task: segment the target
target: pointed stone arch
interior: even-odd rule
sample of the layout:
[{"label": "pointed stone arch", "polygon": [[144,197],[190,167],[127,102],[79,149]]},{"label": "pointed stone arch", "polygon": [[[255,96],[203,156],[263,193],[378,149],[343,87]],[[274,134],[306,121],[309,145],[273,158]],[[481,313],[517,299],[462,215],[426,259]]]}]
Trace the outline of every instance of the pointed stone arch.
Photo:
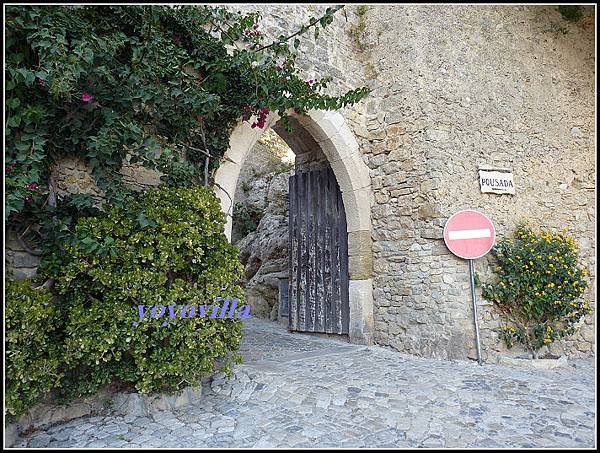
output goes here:
[{"label": "pointed stone arch", "polygon": [[[305,115],[290,113],[315,140],[327,158],[339,184],[346,213],[348,240],[348,255],[350,303],[350,339],[352,343],[373,344],[373,296],[372,279],[373,269],[371,225],[371,207],[372,193],[369,169],[363,161],[355,138],[340,112],[314,110]],[[225,234],[231,240],[233,200],[242,164],[264,131],[273,126],[281,118],[276,114],[270,114],[264,129],[252,128],[248,122],[240,122],[231,135],[229,148],[215,174],[215,192],[220,199],[222,208],[226,216]]]}]

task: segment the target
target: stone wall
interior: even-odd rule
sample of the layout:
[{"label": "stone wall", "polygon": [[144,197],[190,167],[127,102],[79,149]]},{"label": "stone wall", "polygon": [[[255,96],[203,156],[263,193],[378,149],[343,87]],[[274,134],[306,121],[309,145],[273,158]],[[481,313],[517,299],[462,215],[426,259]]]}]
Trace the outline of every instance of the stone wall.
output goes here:
[{"label": "stone wall", "polygon": [[[376,342],[407,353],[444,358],[473,357],[474,333],[470,302],[467,262],[452,256],[443,243],[442,230],[446,219],[459,209],[472,208],[484,212],[494,221],[499,237],[507,235],[520,219],[548,228],[566,229],[578,240],[593,287],[584,295],[595,300],[594,60],[594,9],[587,7],[587,17],[578,24],[567,23],[552,6],[444,6],[428,5],[348,6],[319,39],[308,38],[300,64],[308,78],[330,74],[337,79],[331,91],[367,85],[373,90],[367,100],[342,112],[360,144],[363,157],[370,169],[375,202],[372,206]],[[273,36],[293,31],[308,17],[324,10],[325,6],[273,6],[262,6],[265,30]],[[512,169],[517,190],[515,195],[480,194],[478,174],[480,164]],[[506,352],[495,331],[499,323],[494,308],[482,301],[479,309],[484,359]],[[588,356],[595,351],[594,322],[591,315],[572,338],[552,346],[553,351]],[[480,277],[491,276],[487,259],[480,259],[475,267]]]},{"label": "stone wall", "polygon": [[[370,166],[376,203],[372,210],[375,265],[376,341],[408,353],[447,358],[464,358],[475,341],[470,304],[467,263],[449,254],[442,240],[442,229],[446,219],[457,210],[469,208],[481,210],[494,221],[498,236],[504,236],[522,219],[548,228],[567,229],[581,245],[584,261],[593,283],[595,259],[594,222],[595,218],[594,177],[594,28],[589,19],[582,25],[568,25],[552,7],[482,6],[378,6],[367,10],[367,40],[377,75],[374,92],[367,103],[368,121],[376,122],[385,135],[362,137],[362,148]],[[513,169],[517,195],[480,194],[477,167],[484,164]],[[503,350],[494,329],[499,325],[494,311],[488,304],[480,309],[483,349],[487,358]],[[572,355],[589,354],[594,347],[593,317],[589,317],[578,333],[555,347]],[[487,274],[486,260],[477,261],[477,272]],[[567,34],[553,32],[557,23],[569,28]],[[585,296],[594,297],[594,287]]]},{"label": "stone wall", "polygon": [[[17,239],[17,232],[11,229],[6,230],[5,245],[5,259],[8,267],[12,273],[13,278],[18,280],[28,278],[34,276],[40,263],[40,255],[31,253],[26,249],[31,249],[27,243],[24,244]],[[38,252],[36,249],[34,252]]]},{"label": "stone wall", "polygon": [[[104,192],[98,187],[91,173],[91,168],[83,159],[75,157],[65,157],[57,162],[52,169],[52,177],[56,186],[56,193],[58,197],[80,194],[90,194],[99,206],[104,196]],[[5,257],[7,265],[11,270],[15,279],[32,278],[36,273],[37,267],[41,261],[37,250],[30,250],[34,246],[28,242],[23,243],[17,239],[17,232],[11,229],[10,224],[6,234]],[[140,164],[130,164],[125,161],[121,171],[125,185],[135,190],[142,190],[160,184],[160,172],[145,168]]]},{"label": "stone wall", "polygon": [[[99,201],[103,198],[104,194],[98,187],[93,178],[90,167],[83,159],[75,157],[67,157],[60,160],[53,168],[53,175],[56,182],[57,190],[58,195],[73,195],[81,193],[86,193],[91,195]],[[125,185],[135,190],[142,190],[150,187],[159,185],[161,173],[144,167],[141,163],[131,164],[126,161],[124,161],[121,171]]]}]

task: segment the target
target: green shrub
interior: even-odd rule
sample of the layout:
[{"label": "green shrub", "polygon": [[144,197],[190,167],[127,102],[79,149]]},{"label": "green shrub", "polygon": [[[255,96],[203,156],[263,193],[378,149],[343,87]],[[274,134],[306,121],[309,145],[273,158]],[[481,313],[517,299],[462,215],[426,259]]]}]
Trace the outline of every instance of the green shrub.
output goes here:
[{"label": "green shrub", "polygon": [[246,236],[257,229],[261,219],[264,215],[264,210],[256,206],[243,203],[235,203],[233,211],[233,223],[235,224],[235,228],[239,233],[242,238]]},{"label": "green shrub", "polygon": [[565,20],[572,22],[576,22],[582,19],[584,15],[583,7],[579,5],[561,5],[557,7],[559,12]]},{"label": "green shrub", "polygon": [[166,326],[160,325],[169,318],[168,311],[161,319],[145,319],[135,327],[132,322],[139,321],[138,305],[153,306],[212,304],[217,297],[236,297],[243,301],[243,292],[238,283],[242,275],[237,249],[228,242],[223,232],[224,218],[214,192],[208,188],[176,188],[162,187],[150,190],[125,210],[111,209],[101,216],[79,219],[73,236],[67,243],[57,272],[53,276],[65,319],[65,365],[68,369],[62,390],[64,397],[70,397],[93,392],[116,378],[132,385],[142,393],[173,390],[189,385],[197,385],[202,375],[213,370],[216,360],[221,360],[225,369],[240,357],[235,353],[241,342],[241,320],[199,317],[183,319],[178,315]]},{"label": "green shrub", "polygon": [[6,278],[6,310],[5,314],[6,340],[5,360],[6,366],[6,392],[5,401],[7,415],[15,417],[20,416],[36,403],[41,395],[60,383],[61,375],[59,368],[61,353],[56,333],[60,327],[60,319],[51,301],[52,295],[46,288],[32,289],[29,280],[16,281]]},{"label": "green shrub", "polygon": [[[306,23],[274,39],[258,29],[263,19],[259,11],[243,13],[215,5],[82,5],[74,8],[56,5],[8,5],[5,16],[5,203],[5,219],[22,227],[38,224],[45,225],[71,220],[63,211],[65,196],[59,195],[56,205],[47,202],[51,170],[61,157],[78,157],[86,162],[96,183],[112,205],[127,207],[130,191],[119,171],[125,159],[161,171],[169,184],[196,185],[204,181],[204,167],[217,168],[228,147],[230,135],[241,118],[254,128],[264,129],[269,112],[277,112],[286,127],[291,128],[288,111],[304,113],[314,109],[335,110],[355,104],[368,95],[367,86],[341,92],[336,96],[331,90],[332,76],[306,81],[296,62],[302,37],[313,31],[317,34],[331,24],[342,5],[329,7],[318,17],[306,18]],[[93,206],[88,199],[80,208],[88,209]],[[52,238],[44,237],[41,242],[46,243]]]},{"label": "green shrub", "polygon": [[537,351],[543,346],[573,333],[575,329],[574,325],[584,316],[591,312],[589,300],[584,301],[581,297],[587,287],[585,279],[586,271],[579,263],[576,243],[572,238],[562,233],[553,233],[546,231],[537,233],[525,223],[517,226],[513,238],[505,238],[496,245],[492,252],[499,264],[495,269],[499,281],[482,285],[483,297],[493,302],[499,309],[505,321],[501,334],[509,349],[515,342],[522,343],[537,358]]}]

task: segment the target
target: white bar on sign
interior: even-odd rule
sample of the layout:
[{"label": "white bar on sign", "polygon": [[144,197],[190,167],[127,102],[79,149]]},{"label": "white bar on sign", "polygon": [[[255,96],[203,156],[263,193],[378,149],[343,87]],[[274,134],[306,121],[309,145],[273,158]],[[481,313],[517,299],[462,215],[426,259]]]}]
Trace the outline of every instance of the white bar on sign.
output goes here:
[{"label": "white bar on sign", "polygon": [[450,240],[471,239],[480,238],[491,237],[491,233],[490,229],[484,229],[463,230],[449,231],[448,236]]}]

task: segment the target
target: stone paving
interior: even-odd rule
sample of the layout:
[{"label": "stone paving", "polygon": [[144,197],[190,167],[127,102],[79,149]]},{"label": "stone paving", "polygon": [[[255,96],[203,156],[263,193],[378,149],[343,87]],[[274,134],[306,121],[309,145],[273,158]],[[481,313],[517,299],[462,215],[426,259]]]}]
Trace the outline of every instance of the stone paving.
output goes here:
[{"label": "stone paving", "polygon": [[536,370],[493,364],[480,365],[466,361],[441,361],[410,356],[383,348],[352,345],[339,340],[289,333],[276,324],[250,318],[246,321],[243,351],[247,362],[236,367],[234,378],[229,380],[220,375],[206,384],[201,402],[185,408],[157,413],[151,417],[94,416],[81,418],[30,434],[19,445],[29,447],[171,447],[462,447],[595,447],[595,369],[592,361],[575,361],[565,368],[550,370]]}]

